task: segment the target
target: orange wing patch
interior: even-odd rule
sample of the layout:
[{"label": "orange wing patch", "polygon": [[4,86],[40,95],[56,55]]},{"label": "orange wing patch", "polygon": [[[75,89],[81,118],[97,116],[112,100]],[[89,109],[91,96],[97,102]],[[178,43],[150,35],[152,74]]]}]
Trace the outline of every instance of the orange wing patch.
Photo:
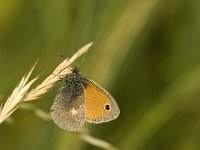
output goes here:
[{"label": "orange wing patch", "polygon": [[86,108],[86,119],[91,122],[99,123],[104,121],[104,119],[106,119],[109,114],[109,112],[105,110],[105,106],[106,104],[110,104],[110,97],[100,88],[96,85],[94,84],[90,84],[86,86],[85,90]]}]

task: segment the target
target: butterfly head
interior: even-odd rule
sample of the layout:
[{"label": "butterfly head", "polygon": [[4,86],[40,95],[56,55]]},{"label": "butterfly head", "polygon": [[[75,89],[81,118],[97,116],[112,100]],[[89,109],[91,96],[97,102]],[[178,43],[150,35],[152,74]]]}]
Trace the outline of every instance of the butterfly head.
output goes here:
[{"label": "butterfly head", "polygon": [[71,71],[72,71],[73,74],[79,74],[80,72],[77,66],[73,66]]}]

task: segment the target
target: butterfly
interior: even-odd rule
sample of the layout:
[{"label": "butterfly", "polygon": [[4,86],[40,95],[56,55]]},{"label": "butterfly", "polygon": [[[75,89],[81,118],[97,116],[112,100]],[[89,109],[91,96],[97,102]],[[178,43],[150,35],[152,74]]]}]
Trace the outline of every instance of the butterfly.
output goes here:
[{"label": "butterfly", "polygon": [[115,119],[119,116],[120,112],[118,105],[113,97],[103,88],[99,85],[93,81],[87,78],[82,76],[77,66],[74,66],[71,73],[66,76],[64,84],[58,91],[51,108],[51,116],[54,122],[61,128],[68,131],[76,131],[80,129],[86,121],[92,123],[97,123],[95,124],[107,122]]}]

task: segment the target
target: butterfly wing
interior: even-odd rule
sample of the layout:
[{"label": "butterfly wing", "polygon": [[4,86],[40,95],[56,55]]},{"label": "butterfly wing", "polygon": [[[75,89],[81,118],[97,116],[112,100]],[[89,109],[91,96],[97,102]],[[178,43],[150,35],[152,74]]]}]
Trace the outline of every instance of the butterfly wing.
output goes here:
[{"label": "butterfly wing", "polygon": [[59,90],[56,96],[53,104],[51,108],[51,116],[53,120],[57,125],[65,130],[71,131],[75,131],[79,129],[84,123],[85,119],[86,108],[85,103],[84,89],[83,85],[78,82],[75,82],[73,79],[68,81],[66,79],[66,84]]},{"label": "butterfly wing", "polygon": [[83,77],[82,80],[81,80],[85,88],[86,109],[86,119],[88,122],[95,123],[101,123],[110,121],[115,119],[119,116],[120,112],[119,108],[116,102],[112,96],[104,89],[97,84],[95,82]]}]

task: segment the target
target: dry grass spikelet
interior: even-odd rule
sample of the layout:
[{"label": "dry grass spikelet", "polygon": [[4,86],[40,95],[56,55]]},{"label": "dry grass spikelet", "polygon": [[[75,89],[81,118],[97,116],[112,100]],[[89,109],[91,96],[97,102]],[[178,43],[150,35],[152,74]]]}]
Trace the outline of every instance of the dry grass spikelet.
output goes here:
[{"label": "dry grass spikelet", "polygon": [[14,112],[18,107],[20,103],[37,99],[44,94],[50,90],[55,84],[57,82],[67,75],[67,74],[71,72],[71,65],[76,59],[89,50],[89,49],[93,43],[89,43],[82,48],[77,51],[70,59],[66,59],[57,66],[53,73],[48,76],[44,81],[35,88],[29,91],[29,90],[31,86],[37,79],[37,77],[28,82],[29,79],[34,69],[36,64],[35,64],[26,76],[24,76],[12,93],[8,98],[5,103],[5,104],[0,106],[0,124]]}]

